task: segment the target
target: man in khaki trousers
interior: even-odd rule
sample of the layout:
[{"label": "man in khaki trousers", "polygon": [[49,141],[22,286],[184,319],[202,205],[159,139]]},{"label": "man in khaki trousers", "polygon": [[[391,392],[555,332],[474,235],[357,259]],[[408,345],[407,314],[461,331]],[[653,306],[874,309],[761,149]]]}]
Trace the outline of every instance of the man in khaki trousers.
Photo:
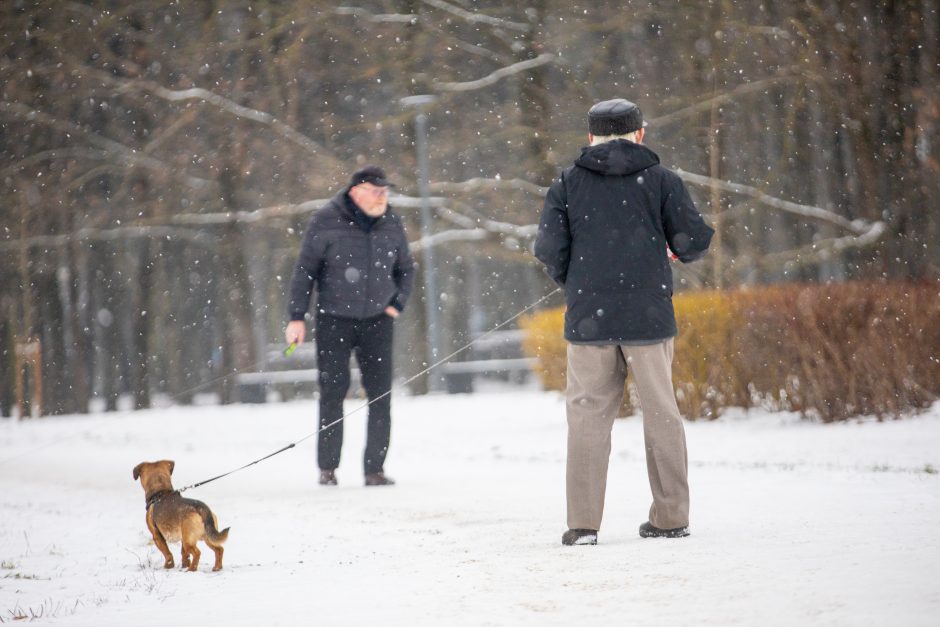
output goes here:
[{"label": "man in khaki trousers", "polygon": [[596,103],[588,112],[589,146],[552,184],[546,198],[534,251],[554,280],[563,287],[566,295],[565,338],[569,342],[567,384],[568,450],[567,469],[567,530],[561,538],[564,545],[596,544],[603,513],[613,420],[621,406],[628,368],[633,375],[643,415],[647,465],[653,499],[648,520],[639,527],[641,537],[681,537],[689,535],[689,498],[685,436],[672,385],[671,372],[676,324],[672,301],[672,278],[668,251],[686,264],[703,256],[714,232],[701,217],[678,175],[660,165],[656,153],[642,145],[645,127],[639,107],[623,98]]}]

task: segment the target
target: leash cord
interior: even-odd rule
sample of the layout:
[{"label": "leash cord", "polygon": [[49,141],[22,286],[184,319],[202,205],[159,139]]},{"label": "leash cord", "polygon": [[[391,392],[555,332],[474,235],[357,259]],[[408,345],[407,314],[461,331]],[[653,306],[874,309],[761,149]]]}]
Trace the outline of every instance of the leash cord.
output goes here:
[{"label": "leash cord", "polygon": [[[348,417],[368,407],[372,404],[391,394],[392,390],[390,389],[379,396],[355,408],[332,422],[273,452],[240,467],[214,477],[177,489],[178,493],[201,486],[216,480],[233,474],[295,447],[306,440],[331,428],[344,420]],[[560,286],[556,288],[542,297],[486,332],[473,339],[465,345],[416,374],[400,383],[404,386],[435,369],[469,348],[475,343],[487,337],[540,304],[561,290]]]}]

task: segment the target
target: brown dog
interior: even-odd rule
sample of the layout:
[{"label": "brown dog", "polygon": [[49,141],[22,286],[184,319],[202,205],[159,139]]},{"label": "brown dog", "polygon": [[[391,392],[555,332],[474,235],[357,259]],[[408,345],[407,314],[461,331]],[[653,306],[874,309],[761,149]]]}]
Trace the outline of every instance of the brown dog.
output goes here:
[{"label": "brown dog", "polygon": [[175,466],[175,461],[164,460],[155,462],[142,462],[133,469],[133,477],[140,480],[146,496],[146,522],[156,545],[165,558],[165,569],[174,568],[174,561],[166,542],[182,541],[182,567],[196,572],[201,553],[195,544],[200,540],[204,541],[215,552],[215,564],[212,571],[222,570],[223,544],[228,538],[229,527],[219,533],[216,517],[206,504],[197,500],[184,498],[173,489],[170,477]]}]

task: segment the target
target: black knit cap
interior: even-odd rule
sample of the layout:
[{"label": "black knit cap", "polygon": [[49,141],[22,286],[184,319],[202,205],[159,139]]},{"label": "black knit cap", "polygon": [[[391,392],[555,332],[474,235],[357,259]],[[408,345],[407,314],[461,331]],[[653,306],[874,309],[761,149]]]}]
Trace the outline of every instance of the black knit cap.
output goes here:
[{"label": "black knit cap", "polygon": [[640,129],[646,126],[640,109],[636,104],[621,98],[599,102],[593,105],[588,113],[589,129],[590,133],[595,136],[625,135]]},{"label": "black knit cap", "polygon": [[387,180],[384,170],[377,166],[369,165],[355,172],[350,179],[349,187],[353,187],[362,183],[370,183],[377,186],[386,187],[394,187],[396,186]]}]

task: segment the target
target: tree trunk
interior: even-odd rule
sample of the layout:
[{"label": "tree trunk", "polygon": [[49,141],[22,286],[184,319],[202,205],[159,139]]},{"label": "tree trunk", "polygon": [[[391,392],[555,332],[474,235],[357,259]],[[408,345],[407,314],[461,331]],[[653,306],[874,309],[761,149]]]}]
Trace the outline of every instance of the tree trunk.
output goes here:
[{"label": "tree trunk", "polygon": [[129,365],[130,388],[134,398],[134,410],[150,408],[150,392],[149,369],[150,358],[149,343],[150,315],[152,267],[149,254],[150,246],[148,240],[142,240],[133,250],[127,251],[129,274],[129,304],[125,314],[131,322],[131,331],[127,348]]}]

